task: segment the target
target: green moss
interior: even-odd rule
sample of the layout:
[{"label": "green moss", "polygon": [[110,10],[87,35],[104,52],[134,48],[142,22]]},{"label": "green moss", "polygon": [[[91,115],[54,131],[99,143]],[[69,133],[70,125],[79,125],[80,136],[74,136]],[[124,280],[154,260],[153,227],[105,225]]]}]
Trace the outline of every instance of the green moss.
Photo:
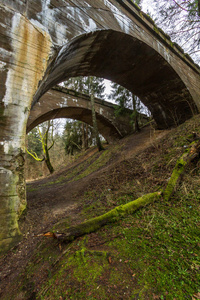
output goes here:
[{"label": "green moss", "polygon": [[97,231],[98,229],[107,224],[115,222],[121,218],[136,211],[137,209],[147,205],[157,200],[161,197],[161,193],[159,192],[153,192],[155,193],[148,194],[143,196],[138,199],[128,203],[124,205],[121,205],[98,217],[93,218],[78,225],[70,227],[69,229],[65,231],[66,235],[65,237],[65,241],[71,241],[75,239],[75,238],[83,235],[86,234]]},{"label": "green moss", "polygon": [[184,171],[185,167],[187,163],[186,160],[185,162],[182,158],[178,160],[170,178],[166,188],[164,191],[164,200],[167,201],[169,200],[173,192],[177,182],[179,180],[180,176]]},{"label": "green moss", "polygon": [[144,16],[150,23],[154,25],[155,23],[153,19],[147,14],[144,14]]},{"label": "green moss", "polygon": [[[123,259],[129,260],[130,266],[134,273],[138,284],[141,288],[139,295],[139,299],[144,299],[153,293],[164,299],[182,299],[186,296],[189,299],[198,289],[197,285],[199,274],[196,278],[197,272],[192,270],[189,262],[197,255],[199,264],[199,248],[192,248],[199,241],[199,229],[196,233],[190,229],[196,226],[198,211],[193,215],[192,211],[188,211],[186,198],[184,202],[172,206],[169,211],[162,203],[158,204],[159,209],[155,211],[153,207],[149,210],[148,215],[143,215],[140,210],[135,216],[136,220],[129,219],[129,224],[132,220],[132,225],[124,230],[124,236],[123,243],[119,240],[111,242],[112,247],[117,247],[122,258]],[[190,225],[187,220],[190,220]],[[148,295],[145,294],[148,290]],[[189,243],[192,242],[193,246]]]},{"label": "green moss", "polygon": [[190,61],[192,63],[194,63],[193,59],[186,53],[185,55],[184,53],[184,57]]},{"label": "green moss", "polygon": [[90,165],[88,167],[85,171],[76,177],[76,180],[78,180],[85,177],[93,172],[97,170],[103,166],[108,162],[112,155],[113,154],[109,151],[107,150],[103,150],[105,151],[102,151],[100,157],[97,159]]},{"label": "green moss", "polygon": [[182,49],[180,45],[179,45],[175,42],[174,41],[174,46],[182,53],[184,53],[184,50]]},{"label": "green moss", "polygon": [[154,23],[154,30],[158,35],[160,33],[159,29]]},{"label": "green moss", "polygon": [[168,40],[170,41],[171,39],[169,35],[164,32],[161,28],[158,28],[159,32]]},{"label": "green moss", "polygon": [[154,24],[154,31],[158,34],[162,34],[164,37],[165,38],[169,41],[170,41],[171,46],[173,46],[173,42],[172,44],[171,39],[169,35],[165,33],[162,29],[156,26],[154,22],[153,26]]},{"label": "green moss", "polygon": [[132,1],[132,4],[136,10],[140,12],[141,10],[141,9],[138,5],[138,4]]},{"label": "green moss", "polygon": [[98,282],[99,278],[102,274],[104,269],[109,265],[107,258],[107,253],[104,251],[95,251],[87,250],[85,246],[85,239],[81,244],[78,251],[77,249],[74,253],[67,253],[63,258],[60,264],[58,272],[54,275],[44,284],[38,297],[41,299],[59,299],[60,296],[65,297],[69,297],[69,299],[93,299],[93,295],[101,295],[105,293],[101,290],[102,289],[98,290],[99,283]]}]

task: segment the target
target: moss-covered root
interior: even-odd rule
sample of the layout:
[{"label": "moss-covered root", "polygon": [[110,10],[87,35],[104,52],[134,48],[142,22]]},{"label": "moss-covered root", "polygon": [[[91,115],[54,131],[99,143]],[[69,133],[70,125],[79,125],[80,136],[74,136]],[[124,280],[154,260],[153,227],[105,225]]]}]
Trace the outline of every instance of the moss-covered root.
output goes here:
[{"label": "moss-covered root", "polygon": [[[67,242],[71,241],[78,237],[83,235],[86,234],[97,231],[98,229],[107,224],[110,223],[114,222],[127,215],[132,213],[138,209],[147,205],[157,200],[161,197],[161,192],[155,192],[146,195],[128,203],[124,205],[121,205],[100,216],[96,217],[78,225],[68,228],[65,233],[60,234],[54,233],[52,235],[59,240]],[[46,234],[47,236],[50,234]]]},{"label": "moss-covered root", "polygon": [[198,141],[192,143],[189,149],[187,149],[183,155],[177,160],[176,164],[169,181],[163,195],[164,200],[168,201],[172,195],[177,184],[181,176],[184,172],[186,168],[187,165],[198,156],[199,156],[200,150],[200,141]]}]

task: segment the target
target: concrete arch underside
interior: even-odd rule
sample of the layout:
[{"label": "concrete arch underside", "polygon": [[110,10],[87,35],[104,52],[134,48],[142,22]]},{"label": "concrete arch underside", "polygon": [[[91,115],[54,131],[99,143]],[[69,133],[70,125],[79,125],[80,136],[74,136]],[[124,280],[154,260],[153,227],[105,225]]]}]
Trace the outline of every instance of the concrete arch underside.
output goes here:
[{"label": "concrete arch underside", "polygon": [[159,128],[162,129],[177,125],[185,121],[197,112],[197,107],[187,87],[173,68],[161,55],[152,48],[140,40],[123,33],[110,30],[100,30],[87,34],[81,35],[62,47],[57,55],[50,64],[44,77],[34,97],[33,106],[45,92],[55,85],[71,77],[91,75],[108,79],[113,81],[125,87],[139,97],[142,101],[150,110]]},{"label": "concrete arch underside", "polygon": [[[35,104],[30,113],[27,124],[27,133],[31,130],[36,126],[47,120],[51,119],[64,118],[69,118],[79,120],[88,124],[92,126],[92,120],[91,101],[89,95],[74,91],[60,86],[56,86],[43,95],[38,103]],[[111,143],[131,133],[133,129],[131,123],[131,117],[132,111],[128,109],[120,116],[115,116],[115,110],[118,106],[102,99],[94,98],[96,115],[98,128],[99,131],[109,143]],[[142,119],[144,123],[147,122],[148,118],[141,114],[140,118]]]},{"label": "concrete arch underside", "polygon": [[[67,118],[81,121],[88,124],[92,127],[92,119],[91,110],[89,109],[78,107],[62,107],[64,108],[60,108],[53,110],[52,110],[44,114],[35,120],[31,125],[31,126],[27,128],[27,133],[35,127],[45,121],[53,119],[62,118]],[[97,122],[99,133],[110,143],[111,143],[123,137],[115,126],[109,122],[109,120],[105,118],[101,115],[97,113],[96,114]]]}]

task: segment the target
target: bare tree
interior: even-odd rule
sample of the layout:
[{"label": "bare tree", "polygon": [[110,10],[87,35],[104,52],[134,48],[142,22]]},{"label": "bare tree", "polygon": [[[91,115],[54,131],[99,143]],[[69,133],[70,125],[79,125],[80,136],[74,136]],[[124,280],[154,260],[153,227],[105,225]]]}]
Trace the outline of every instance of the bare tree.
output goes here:
[{"label": "bare tree", "polygon": [[38,154],[32,150],[30,149],[31,150],[26,149],[27,153],[33,157],[36,161],[41,162],[45,161],[45,163],[48,169],[51,174],[54,172],[54,169],[51,163],[50,158],[49,152],[50,150],[53,146],[55,141],[54,140],[53,129],[54,131],[53,120],[52,121],[48,120],[46,124],[40,127],[39,125],[37,128],[38,134],[38,141],[41,143],[42,147],[43,156],[42,158],[38,157]]},{"label": "bare tree", "polygon": [[180,45],[184,50],[186,52],[191,55],[196,62],[199,62],[200,58],[200,0],[170,0],[166,1],[162,0],[152,0],[152,4],[154,5],[155,9],[153,13],[153,17],[155,20],[157,25],[161,27],[165,32],[169,34],[172,40]]}]

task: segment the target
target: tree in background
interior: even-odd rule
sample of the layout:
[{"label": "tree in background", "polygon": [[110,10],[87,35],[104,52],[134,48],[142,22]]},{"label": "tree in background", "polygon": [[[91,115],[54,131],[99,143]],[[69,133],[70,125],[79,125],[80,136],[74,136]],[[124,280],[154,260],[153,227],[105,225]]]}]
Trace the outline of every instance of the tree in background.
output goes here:
[{"label": "tree in background", "polygon": [[81,150],[82,148],[82,125],[80,121],[67,121],[65,125],[65,128],[63,133],[63,137],[65,146],[65,150],[68,155],[74,155],[74,153]]},{"label": "tree in background", "polygon": [[[88,147],[89,146],[93,144],[94,138],[93,128],[90,126],[79,121],[73,120],[67,120],[65,126],[64,132],[63,133],[63,137],[65,148],[66,153],[69,155],[73,155],[77,152],[81,151],[83,149],[87,149]],[[87,141],[86,139],[83,135],[83,124],[87,126],[84,127],[87,128]],[[84,140],[85,138],[85,146],[84,143],[83,138]]]},{"label": "tree in background", "polygon": [[105,87],[104,80],[105,79],[92,76],[86,77],[81,76],[79,77],[73,77],[68,80],[64,82],[64,86],[68,88],[72,89],[78,92],[84,93],[90,95],[91,89],[92,88],[93,88],[94,96],[99,98],[103,98],[104,97],[104,93]]},{"label": "tree in background", "polygon": [[[200,58],[200,0],[187,0],[183,1],[177,0],[170,0],[166,1],[162,0],[152,0],[148,2],[151,3],[155,9],[153,12],[153,16],[155,20],[157,25],[161,27],[165,32],[169,34],[173,41],[179,44],[188,54],[192,55],[193,59],[199,62]],[[142,7],[145,8],[145,6]]]},{"label": "tree in background", "polygon": [[34,153],[35,156],[38,157],[42,154],[42,144],[39,142],[38,142],[40,139],[40,137],[37,127],[34,128],[29,132],[27,136],[28,147],[29,151],[31,148],[31,152]]},{"label": "tree in background", "polygon": [[[45,163],[48,169],[51,174],[55,171],[51,163],[50,158],[49,152],[50,150],[53,146],[55,141],[54,140],[54,131],[53,120],[50,120],[37,127],[28,135],[28,149],[26,149],[27,153],[35,159],[36,161],[41,162],[45,161]],[[41,154],[44,157],[40,158]]]},{"label": "tree in background", "polygon": [[91,77],[90,75],[89,79],[89,83],[90,93],[89,91],[91,101],[92,119],[93,126],[94,130],[94,134],[96,139],[96,144],[98,148],[99,151],[105,150],[104,149],[101,142],[98,129],[96,116],[95,107],[94,96],[95,92],[95,88],[99,90],[99,94],[101,94],[104,89],[102,85],[100,84],[99,86],[98,82],[95,77]]},{"label": "tree in background", "polygon": [[117,116],[122,115],[125,113],[127,108],[133,110],[132,117],[133,122],[134,126],[134,131],[138,131],[140,130],[139,123],[139,119],[140,113],[142,110],[142,106],[141,102],[137,96],[136,96],[131,92],[125,88],[116,83],[112,83],[111,87],[112,89],[109,98],[115,100],[119,106],[117,107],[115,112]]},{"label": "tree in background", "polygon": [[[84,77],[80,77],[72,78],[65,82],[64,85],[68,88],[74,89],[75,91],[85,93],[89,95],[90,95],[91,102],[92,118],[93,127],[96,140],[96,144],[98,148],[99,151],[103,150],[103,146],[102,146],[100,138],[97,124],[95,108],[94,103],[94,98],[95,96],[101,98],[104,96],[105,85],[104,84],[104,79],[95,77],[94,76]],[[82,127],[83,132],[81,136],[85,137],[85,140],[87,140],[87,135],[86,137],[87,131],[87,127],[86,129],[84,124]]]}]

